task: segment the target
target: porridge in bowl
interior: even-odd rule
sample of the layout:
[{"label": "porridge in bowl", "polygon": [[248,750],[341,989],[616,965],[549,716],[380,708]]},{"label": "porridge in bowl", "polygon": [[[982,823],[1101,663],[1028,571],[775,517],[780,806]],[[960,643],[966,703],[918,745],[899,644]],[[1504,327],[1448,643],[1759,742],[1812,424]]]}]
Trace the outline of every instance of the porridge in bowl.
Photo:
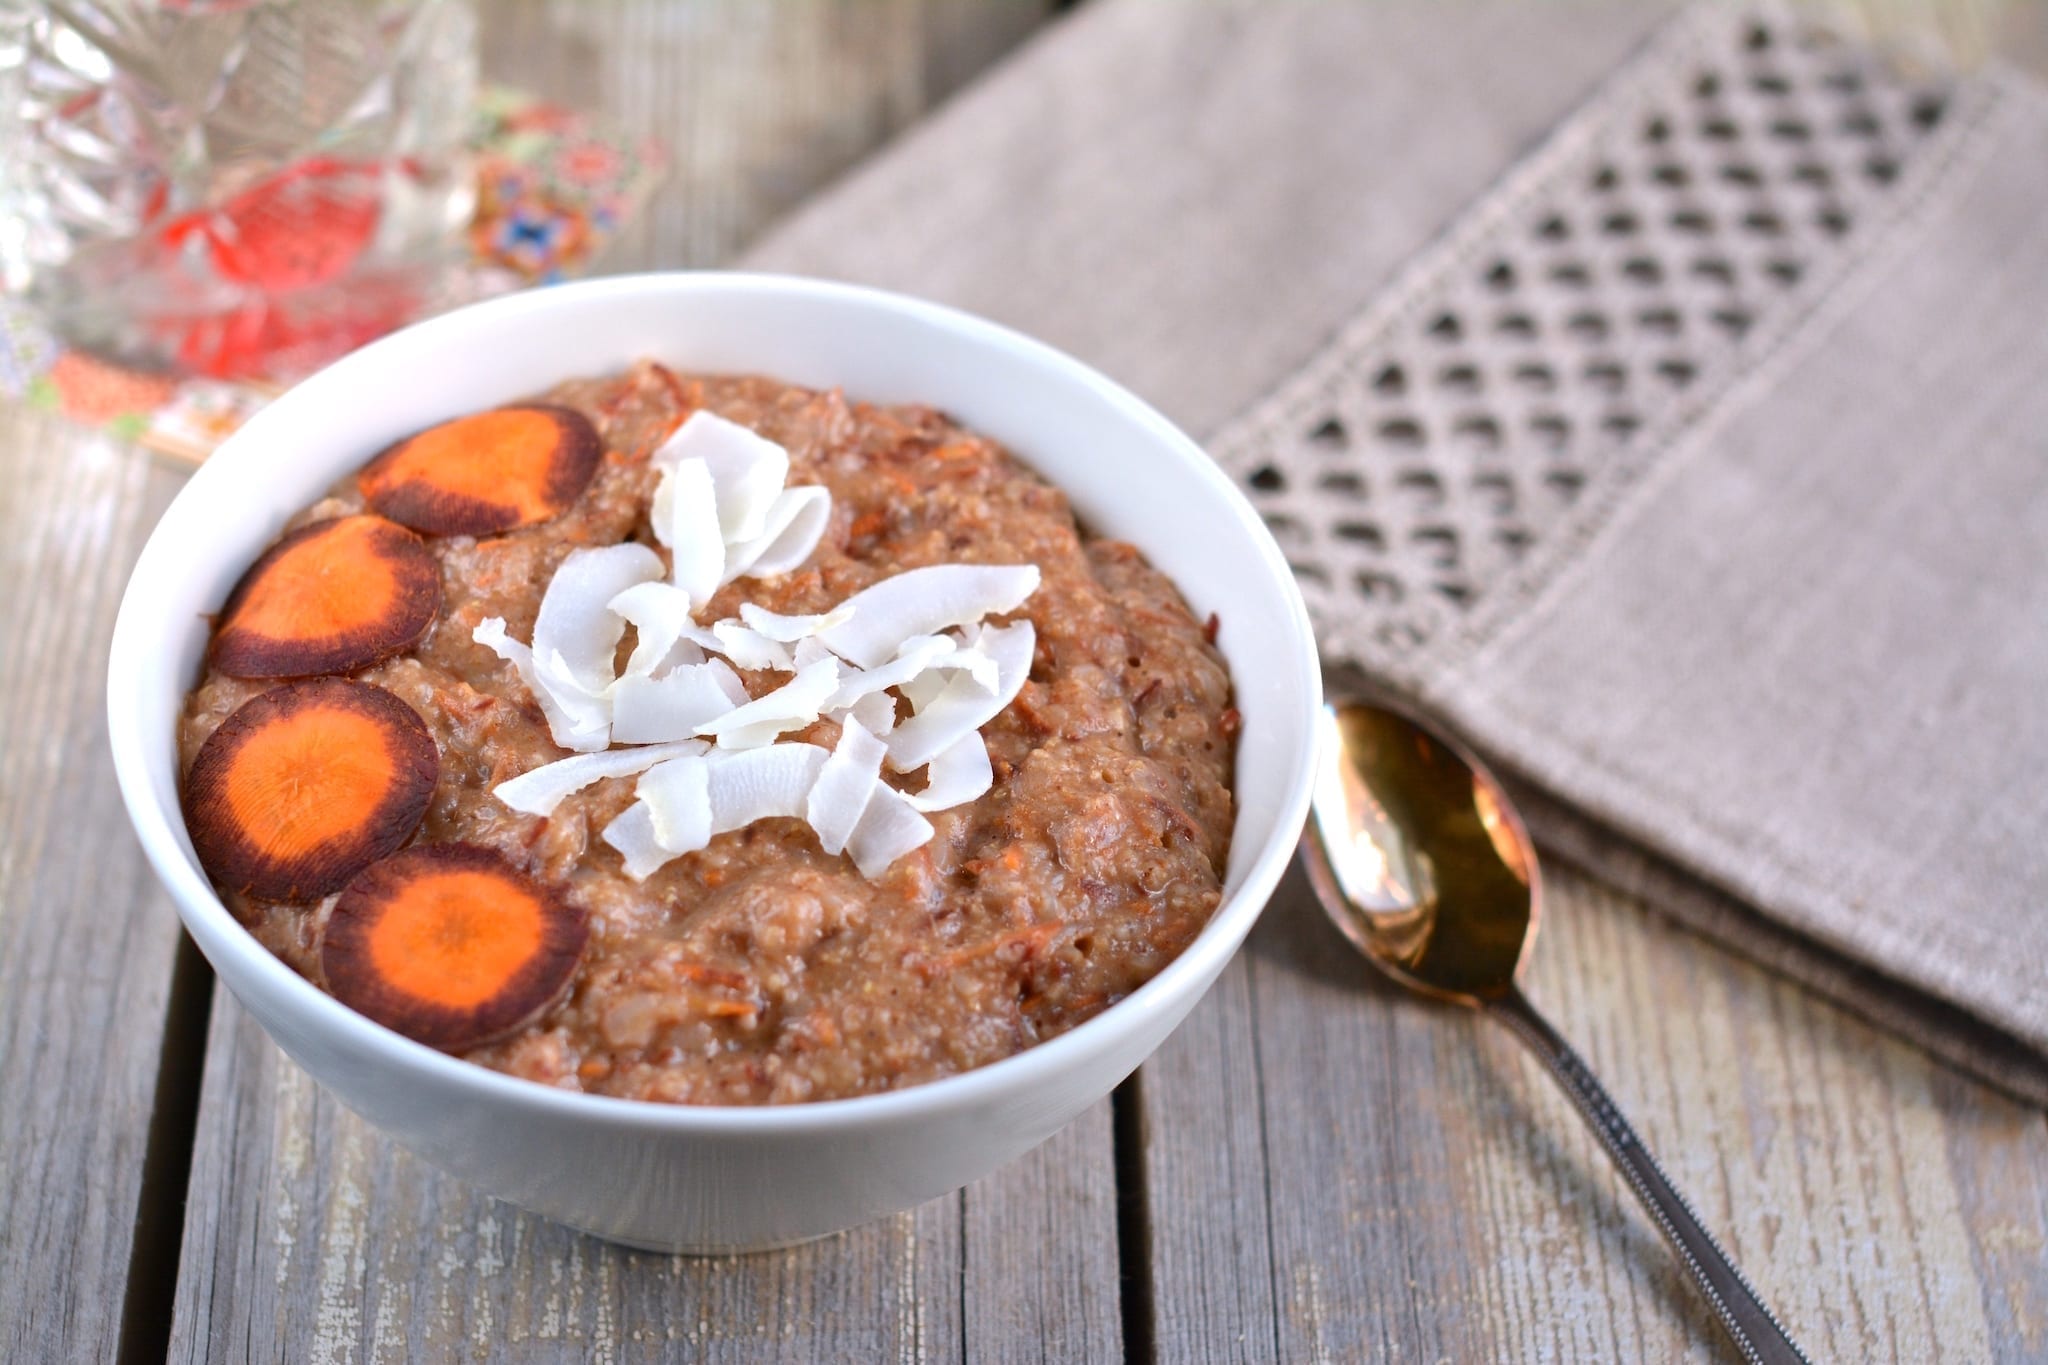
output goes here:
[{"label": "porridge in bowl", "polygon": [[986,1065],[1074,1027],[1143,985],[1194,939],[1222,898],[1237,717],[1213,633],[1133,548],[1080,530],[1063,496],[996,445],[926,408],[872,406],[762,378],[677,375],[646,361],[623,374],[562,384],[539,400],[449,421],[387,449],[293,520],[224,604],[180,733],[186,823],[228,909],[269,949],[322,989],[399,1032],[482,1065],[563,1089],[700,1105],[794,1102],[882,1092]]}]

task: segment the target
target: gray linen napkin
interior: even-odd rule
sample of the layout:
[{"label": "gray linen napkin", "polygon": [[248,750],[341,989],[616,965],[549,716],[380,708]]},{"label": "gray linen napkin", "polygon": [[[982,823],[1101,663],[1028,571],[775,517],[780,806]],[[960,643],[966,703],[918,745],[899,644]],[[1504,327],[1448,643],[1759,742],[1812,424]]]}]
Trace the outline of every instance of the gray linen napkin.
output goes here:
[{"label": "gray linen napkin", "polygon": [[1238,5],[1096,0],[773,234],[747,262],[899,287],[989,314],[1075,351],[1162,406],[1240,475],[1303,577],[1325,652],[1445,714],[1526,791],[1541,839],[1682,917],[2020,1093],[2048,1099],[2048,761],[2048,98],[1999,72],[1943,84],[1906,74],[1788,12],[1709,6],[1676,18],[1645,4]]}]

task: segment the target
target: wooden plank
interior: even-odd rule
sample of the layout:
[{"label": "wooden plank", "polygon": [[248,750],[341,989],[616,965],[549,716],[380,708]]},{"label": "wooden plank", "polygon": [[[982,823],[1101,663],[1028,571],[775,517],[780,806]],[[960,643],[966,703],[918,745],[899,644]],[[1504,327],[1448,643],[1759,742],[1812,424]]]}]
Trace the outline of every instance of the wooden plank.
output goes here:
[{"label": "wooden plank", "polygon": [[0,1210],[0,1359],[112,1359],[121,1341],[125,1278],[132,1262],[150,1264],[161,1229],[140,1213],[179,926],[133,840],[111,774],[104,706],[104,668],[112,622],[129,567],[180,478],[116,441],[86,435],[50,414],[12,406],[0,411],[0,576],[9,586],[5,628],[0,635],[0,846],[0,1142],[0,1164],[9,1185]]},{"label": "wooden plank", "polygon": [[[806,1360],[1107,1359],[1120,1355],[1116,1206],[1110,1116],[1106,1103],[1040,1150],[969,1190],[889,1220],[789,1252],[711,1260],[663,1257],[613,1248],[498,1204],[425,1167],[338,1106],[288,1062],[222,992],[213,1015],[174,1323],[173,1355],[180,1360],[429,1358]],[[672,173],[644,229],[622,245],[611,265],[673,265],[721,259],[777,211],[914,115],[932,92],[1023,30],[1018,3],[989,7],[989,31],[919,1],[823,3],[766,14],[753,3],[643,4],[594,7],[513,3],[492,6],[485,35],[486,71],[664,138],[675,152]]]},{"label": "wooden plank", "polygon": [[[2048,1115],[2019,1108],[1988,1114],[1980,1112],[1978,1087],[1956,1074],[1937,1070],[1930,1081],[1931,1102],[1944,1113],[1963,1116],[1952,1126],[1947,1171],[1971,1225],[1982,1232],[1971,1242],[1971,1262],[1994,1340],[2012,1359],[2048,1360],[2048,1318],[2040,1307],[2048,1301],[2048,1163],[2041,1154],[2048,1141]],[[1987,1130],[1997,1138],[1991,1142],[1981,1137]]]},{"label": "wooden plank", "polygon": [[1090,1362],[1122,1359],[1115,1170],[1102,1158],[1112,1151],[1111,1106],[1106,1100],[1011,1168],[962,1191],[962,1230],[965,1357],[978,1361]]},{"label": "wooden plank", "polygon": [[[1246,959],[1247,985],[1218,999],[1229,1018],[1208,1027],[1249,1031],[1259,1067],[1199,1065],[1169,1049],[1177,1083],[1144,1085],[1155,1314],[1161,1324],[1200,1323],[1199,1338],[1161,1332],[1162,1360],[1219,1359],[1216,1343],[1246,1343],[1228,1355],[1252,1359],[1679,1359],[1720,1353],[1718,1330],[1566,1101],[1512,1039],[1466,1012],[1432,1006],[1379,981],[1325,922],[1296,877],[1269,909]],[[2010,1360],[2040,1358],[2048,1301],[2042,1254],[2048,1191],[2048,1125],[2041,1114],[1949,1072],[1923,1054],[1606,890],[1568,867],[1550,868],[1545,935],[1531,973],[1530,994],[1590,1059],[1696,1205],[1817,1359]],[[1272,1239],[1271,1314],[1185,1274],[1184,1264],[1215,1263],[1215,1245]],[[1251,1204],[1215,1174],[1222,1167],[1256,1168],[1255,1131],[1265,1141],[1266,1199]]]},{"label": "wooden plank", "polygon": [[[1277,1348],[1272,1250],[1267,1222],[1267,1156],[1253,1028],[1252,983],[1247,954],[1239,953],[1199,1007],[1140,1072],[1130,1094],[1137,1120],[1128,1136],[1138,1153],[1122,1152],[1124,1168],[1141,1182],[1145,1216],[1146,1310],[1154,1349],[1159,1360],[1221,1362],[1271,1360]],[[1161,1122],[1197,1125],[1197,1131],[1161,1132]]]}]

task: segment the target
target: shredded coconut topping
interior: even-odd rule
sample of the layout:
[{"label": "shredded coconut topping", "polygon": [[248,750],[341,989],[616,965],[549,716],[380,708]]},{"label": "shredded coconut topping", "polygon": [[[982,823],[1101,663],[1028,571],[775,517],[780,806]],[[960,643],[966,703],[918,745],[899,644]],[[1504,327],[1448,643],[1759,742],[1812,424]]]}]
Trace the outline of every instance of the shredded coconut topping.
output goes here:
[{"label": "shredded coconut topping", "polygon": [[[1015,611],[1040,585],[1036,565],[937,565],[898,573],[816,615],[782,615],[746,602],[736,616],[701,625],[693,615],[727,582],[792,572],[810,559],[831,517],[830,492],[818,486],[787,488],[788,452],[747,428],[699,410],[652,457],[661,472],[649,515],[670,560],[637,543],[574,551],[562,562],[544,593],[530,645],[510,638],[499,617],[480,622],[472,637],[510,664],[541,707],[555,742],[573,754],[498,784],[493,793],[510,809],[546,817],[567,796],[604,778],[637,776],[634,802],[601,832],[638,880],[715,837],[765,818],[805,819],[827,853],[843,852],[871,879],[935,835],[926,814],[977,800],[994,782],[982,728],[1013,701],[1029,675],[1036,633],[1028,620],[990,627],[985,618]],[[835,749],[783,738],[823,720],[840,725]],[[754,699],[735,670],[789,672],[790,679]],[[927,770],[921,790],[901,792],[883,780],[884,767],[899,774]],[[614,665],[628,625],[637,637],[623,674]],[[910,717],[898,724],[899,698],[910,705]]]}]

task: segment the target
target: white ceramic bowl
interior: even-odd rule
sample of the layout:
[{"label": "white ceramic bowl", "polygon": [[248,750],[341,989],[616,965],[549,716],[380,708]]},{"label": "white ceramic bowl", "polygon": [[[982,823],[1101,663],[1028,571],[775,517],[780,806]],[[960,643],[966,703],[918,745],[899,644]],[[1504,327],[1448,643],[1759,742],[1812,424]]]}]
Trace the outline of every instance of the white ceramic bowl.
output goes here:
[{"label": "white ceramic bowl", "polygon": [[[725,1251],[793,1243],[906,1208],[974,1180],[1051,1136],[1135,1069],[1194,1006],[1244,938],[1289,859],[1307,807],[1319,675],[1304,605],[1277,548],[1246,502],[1196,445],[1144,402],[1068,356],[967,314],[880,292],[795,278],[679,273],[608,279],[530,292],[458,310],[370,345],[289,391],[225,444],[175,500],[145,547],[122,602],[109,661],[109,720],[118,779],[140,842],[220,978],[285,1051],[353,1110],[435,1165],[505,1200],[616,1241],[662,1250]],[[445,418],[531,394],[569,377],[606,372],[646,355],[681,370],[762,373],[875,401],[929,403],[1002,442],[1066,491],[1087,525],[1132,542],[1177,583],[1198,615],[1217,613],[1243,719],[1235,787],[1238,807],[1224,903],[1183,955],[1131,997],[1054,1041],[977,1071],[889,1094],[787,1107],[680,1107],[565,1093],[467,1064],[389,1032],[321,993],[264,949],[224,910],[195,859],[180,812],[174,734],[184,692],[197,680],[211,611],[289,517],[393,439]]]}]

